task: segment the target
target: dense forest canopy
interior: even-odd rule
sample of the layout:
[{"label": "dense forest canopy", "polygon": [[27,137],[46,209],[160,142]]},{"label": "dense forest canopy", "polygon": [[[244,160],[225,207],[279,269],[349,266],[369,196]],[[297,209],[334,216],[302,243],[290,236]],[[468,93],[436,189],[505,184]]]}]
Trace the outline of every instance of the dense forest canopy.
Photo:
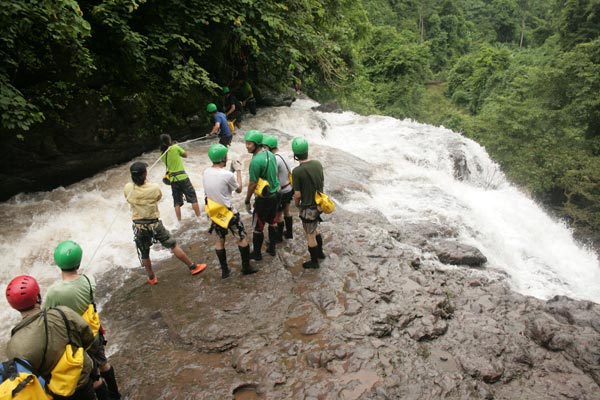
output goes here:
[{"label": "dense forest canopy", "polygon": [[[194,0],[31,1],[27,2],[0,0],[0,95],[1,133],[4,141],[40,154],[60,146],[77,129],[90,131],[98,143],[149,137],[169,127],[186,127],[188,116],[201,112],[240,71],[240,66],[247,62],[247,77],[258,85],[280,90],[301,81],[304,92],[321,101],[337,100],[347,109],[366,114],[376,113],[441,125],[461,132],[483,144],[512,179],[577,228],[580,237],[600,243],[600,5],[600,0],[296,0],[292,1],[234,0],[225,3]],[[82,117],[87,113],[97,117],[92,125]]]}]

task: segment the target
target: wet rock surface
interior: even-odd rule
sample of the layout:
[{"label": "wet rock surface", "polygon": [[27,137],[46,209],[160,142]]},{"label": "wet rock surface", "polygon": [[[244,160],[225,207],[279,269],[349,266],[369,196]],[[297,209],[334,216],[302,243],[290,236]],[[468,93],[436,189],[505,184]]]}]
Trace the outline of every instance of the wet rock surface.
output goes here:
[{"label": "wet rock surface", "polygon": [[[600,305],[559,296],[546,302],[514,293],[508,287],[505,276],[483,269],[444,265],[422,234],[412,240],[400,240],[399,228],[382,223],[365,222],[365,216],[353,214],[339,208],[321,224],[327,256],[318,270],[303,270],[301,264],[308,255],[299,223],[295,227],[294,238],[279,245],[276,257],[265,255],[257,274],[246,276],[240,274],[239,256],[233,243],[227,243],[230,266],[234,272],[230,278],[221,281],[212,238],[200,230],[194,243],[183,244],[187,253],[210,264],[208,270],[194,277],[175,259],[155,264],[159,283],[149,287],[142,272],[128,279],[120,290],[108,289],[112,279],[105,275],[99,291],[112,293],[101,312],[107,326],[111,364],[115,366],[123,393],[127,399],[563,399],[600,399]],[[412,232],[431,232],[431,225]]]}]

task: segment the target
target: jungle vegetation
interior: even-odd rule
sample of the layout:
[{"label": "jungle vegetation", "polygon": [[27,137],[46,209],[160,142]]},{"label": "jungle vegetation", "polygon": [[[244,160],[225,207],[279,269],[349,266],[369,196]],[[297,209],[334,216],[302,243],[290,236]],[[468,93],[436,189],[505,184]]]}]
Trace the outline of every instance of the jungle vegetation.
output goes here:
[{"label": "jungle vegetation", "polygon": [[[248,62],[248,77],[256,83],[282,91],[301,80],[304,93],[320,101],[338,100],[344,108],[364,114],[383,114],[443,126],[458,131],[484,145],[510,179],[575,227],[580,237],[600,244],[600,5],[600,0],[231,0],[225,3],[200,0],[56,0],[22,1],[0,0],[0,133],[4,141],[21,143],[40,154],[62,135],[90,129],[98,142],[155,136],[166,127],[186,127],[187,118],[219,95],[220,87],[231,82],[244,59]],[[85,112],[98,116],[95,124],[82,126]]]}]

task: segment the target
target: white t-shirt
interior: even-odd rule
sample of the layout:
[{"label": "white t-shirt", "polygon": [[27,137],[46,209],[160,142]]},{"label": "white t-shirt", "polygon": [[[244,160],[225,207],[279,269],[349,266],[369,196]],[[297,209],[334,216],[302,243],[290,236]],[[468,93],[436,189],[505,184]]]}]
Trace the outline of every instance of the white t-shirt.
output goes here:
[{"label": "white t-shirt", "polygon": [[238,211],[233,206],[233,199],[232,192],[239,188],[235,175],[231,172],[224,168],[218,168],[210,167],[205,170],[203,174],[203,187],[204,185],[205,196],[218,203],[224,205],[232,210],[234,213]]},{"label": "white t-shirt", "polygon": [[287,153],[278,153],[274,155],[277,161],[278,171],[278,176],[280,183],[282,193],[287,193],[292,191],[292,186],[289,181],[288,174],[293,170],[289,157]]}]

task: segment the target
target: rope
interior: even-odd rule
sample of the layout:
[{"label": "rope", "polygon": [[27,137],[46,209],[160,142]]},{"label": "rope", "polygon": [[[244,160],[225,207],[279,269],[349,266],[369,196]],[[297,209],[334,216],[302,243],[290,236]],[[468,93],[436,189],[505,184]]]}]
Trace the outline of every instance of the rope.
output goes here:
[{"label": "rope", "polygon": [[[98,251],[108,234],[111,230],[114,224],[121,209],[125,203],[121,203],[117,210],[116,214],[105,233],[92,254],[92,256],[86,266],[91,265]],[[156,160],[146,171],[151,171],[152,169],[161,159],[169,150],[173,145],[170,145]],[[180,143],[181,144],[191,143],[197,141],[209,139],[214,137],[207,135],[202,137],[188,140]],[[127,194],[126,199],[126,203],[133,191],[133,190]],[[141,258],[138,257],[142,266]]]}]

